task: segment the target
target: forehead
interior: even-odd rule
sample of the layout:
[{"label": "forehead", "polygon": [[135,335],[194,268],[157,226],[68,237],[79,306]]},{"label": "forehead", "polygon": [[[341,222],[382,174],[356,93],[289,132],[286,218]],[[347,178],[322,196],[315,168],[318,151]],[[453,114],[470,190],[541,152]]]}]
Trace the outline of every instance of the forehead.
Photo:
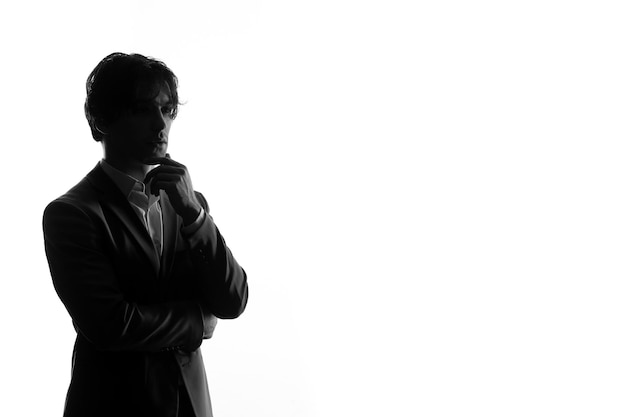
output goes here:
[{"label": "forehead", "polygon": [[151,82],[143,81],[138,83],[135,90],[134,101],[137,102],[150,102],[154,101],[160,104],[164,104],[171,101],[171,91],[167,82]]}]

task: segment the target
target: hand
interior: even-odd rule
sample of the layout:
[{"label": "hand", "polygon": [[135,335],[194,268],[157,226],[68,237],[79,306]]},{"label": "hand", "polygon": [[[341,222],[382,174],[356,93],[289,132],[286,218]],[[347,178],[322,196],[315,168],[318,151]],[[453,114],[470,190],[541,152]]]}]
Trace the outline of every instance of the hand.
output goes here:
[{"label": "hand", "polygon": [[147,158],[144,162],[150,165],[161,164],[152,170],[145,176],[144,184],[150,184],[150,193],[158,196],[159,190],[164,190],[167,194],[174,209],[178,215],[182,217],[184,225],[187,225],[195,221],[201,211],[202,207],[195,195],[190,177],[186,167],[182,164],[171,159],[168,153],[165,157],[155,157]]}]

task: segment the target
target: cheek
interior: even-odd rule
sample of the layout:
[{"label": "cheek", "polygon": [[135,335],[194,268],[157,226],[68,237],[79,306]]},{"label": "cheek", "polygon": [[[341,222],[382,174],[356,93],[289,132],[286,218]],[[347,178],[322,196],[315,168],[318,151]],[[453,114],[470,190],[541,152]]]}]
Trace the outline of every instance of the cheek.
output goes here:
[{"label": "cheek", "polygon": [[150,132],[150,125],[139,120],[133,122],[128,125],[128,131],[127,129],[129,140],[139,140],[146,136],[146,132]]}]

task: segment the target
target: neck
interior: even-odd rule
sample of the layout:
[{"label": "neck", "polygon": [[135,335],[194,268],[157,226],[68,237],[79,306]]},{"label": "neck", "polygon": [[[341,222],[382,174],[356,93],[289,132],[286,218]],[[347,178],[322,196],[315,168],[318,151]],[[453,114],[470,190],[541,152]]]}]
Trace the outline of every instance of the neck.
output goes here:
[{"label": "neck", "polygon": [[140,163],[134,163],[129,161],[125,161],[105,155],[104,160],[110,165],[120,171],[138,180],[143,182],[147,173],[152,169],[152,166]]}]

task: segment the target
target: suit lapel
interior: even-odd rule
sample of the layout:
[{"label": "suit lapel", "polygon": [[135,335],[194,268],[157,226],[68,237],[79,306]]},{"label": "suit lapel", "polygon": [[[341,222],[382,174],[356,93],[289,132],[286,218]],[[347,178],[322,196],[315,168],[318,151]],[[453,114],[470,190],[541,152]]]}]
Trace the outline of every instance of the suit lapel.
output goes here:
[{"label": "suit lapel", "polygon": [[174,255],[178,243],[179,229],[180,229],[179,218],[170,203],[167,194],[162,190],[160,194],[160,199],[163,221],[163,253],[161,257],[161,266],[160,273],[161,279],[167,276],[171,268]]},{"label": "suit lapel", "polygon": [[119,219],[136,242],[139,249],[143,252],[147,259],[154,269],[155,275],[160,270],[159,260],[154,248],[151,237],[146,229],[131,207],[129,202],[112,180],[106,174],[98,164],[87,176],[90,183],[100,191],[100,204],[113,212]]}]

